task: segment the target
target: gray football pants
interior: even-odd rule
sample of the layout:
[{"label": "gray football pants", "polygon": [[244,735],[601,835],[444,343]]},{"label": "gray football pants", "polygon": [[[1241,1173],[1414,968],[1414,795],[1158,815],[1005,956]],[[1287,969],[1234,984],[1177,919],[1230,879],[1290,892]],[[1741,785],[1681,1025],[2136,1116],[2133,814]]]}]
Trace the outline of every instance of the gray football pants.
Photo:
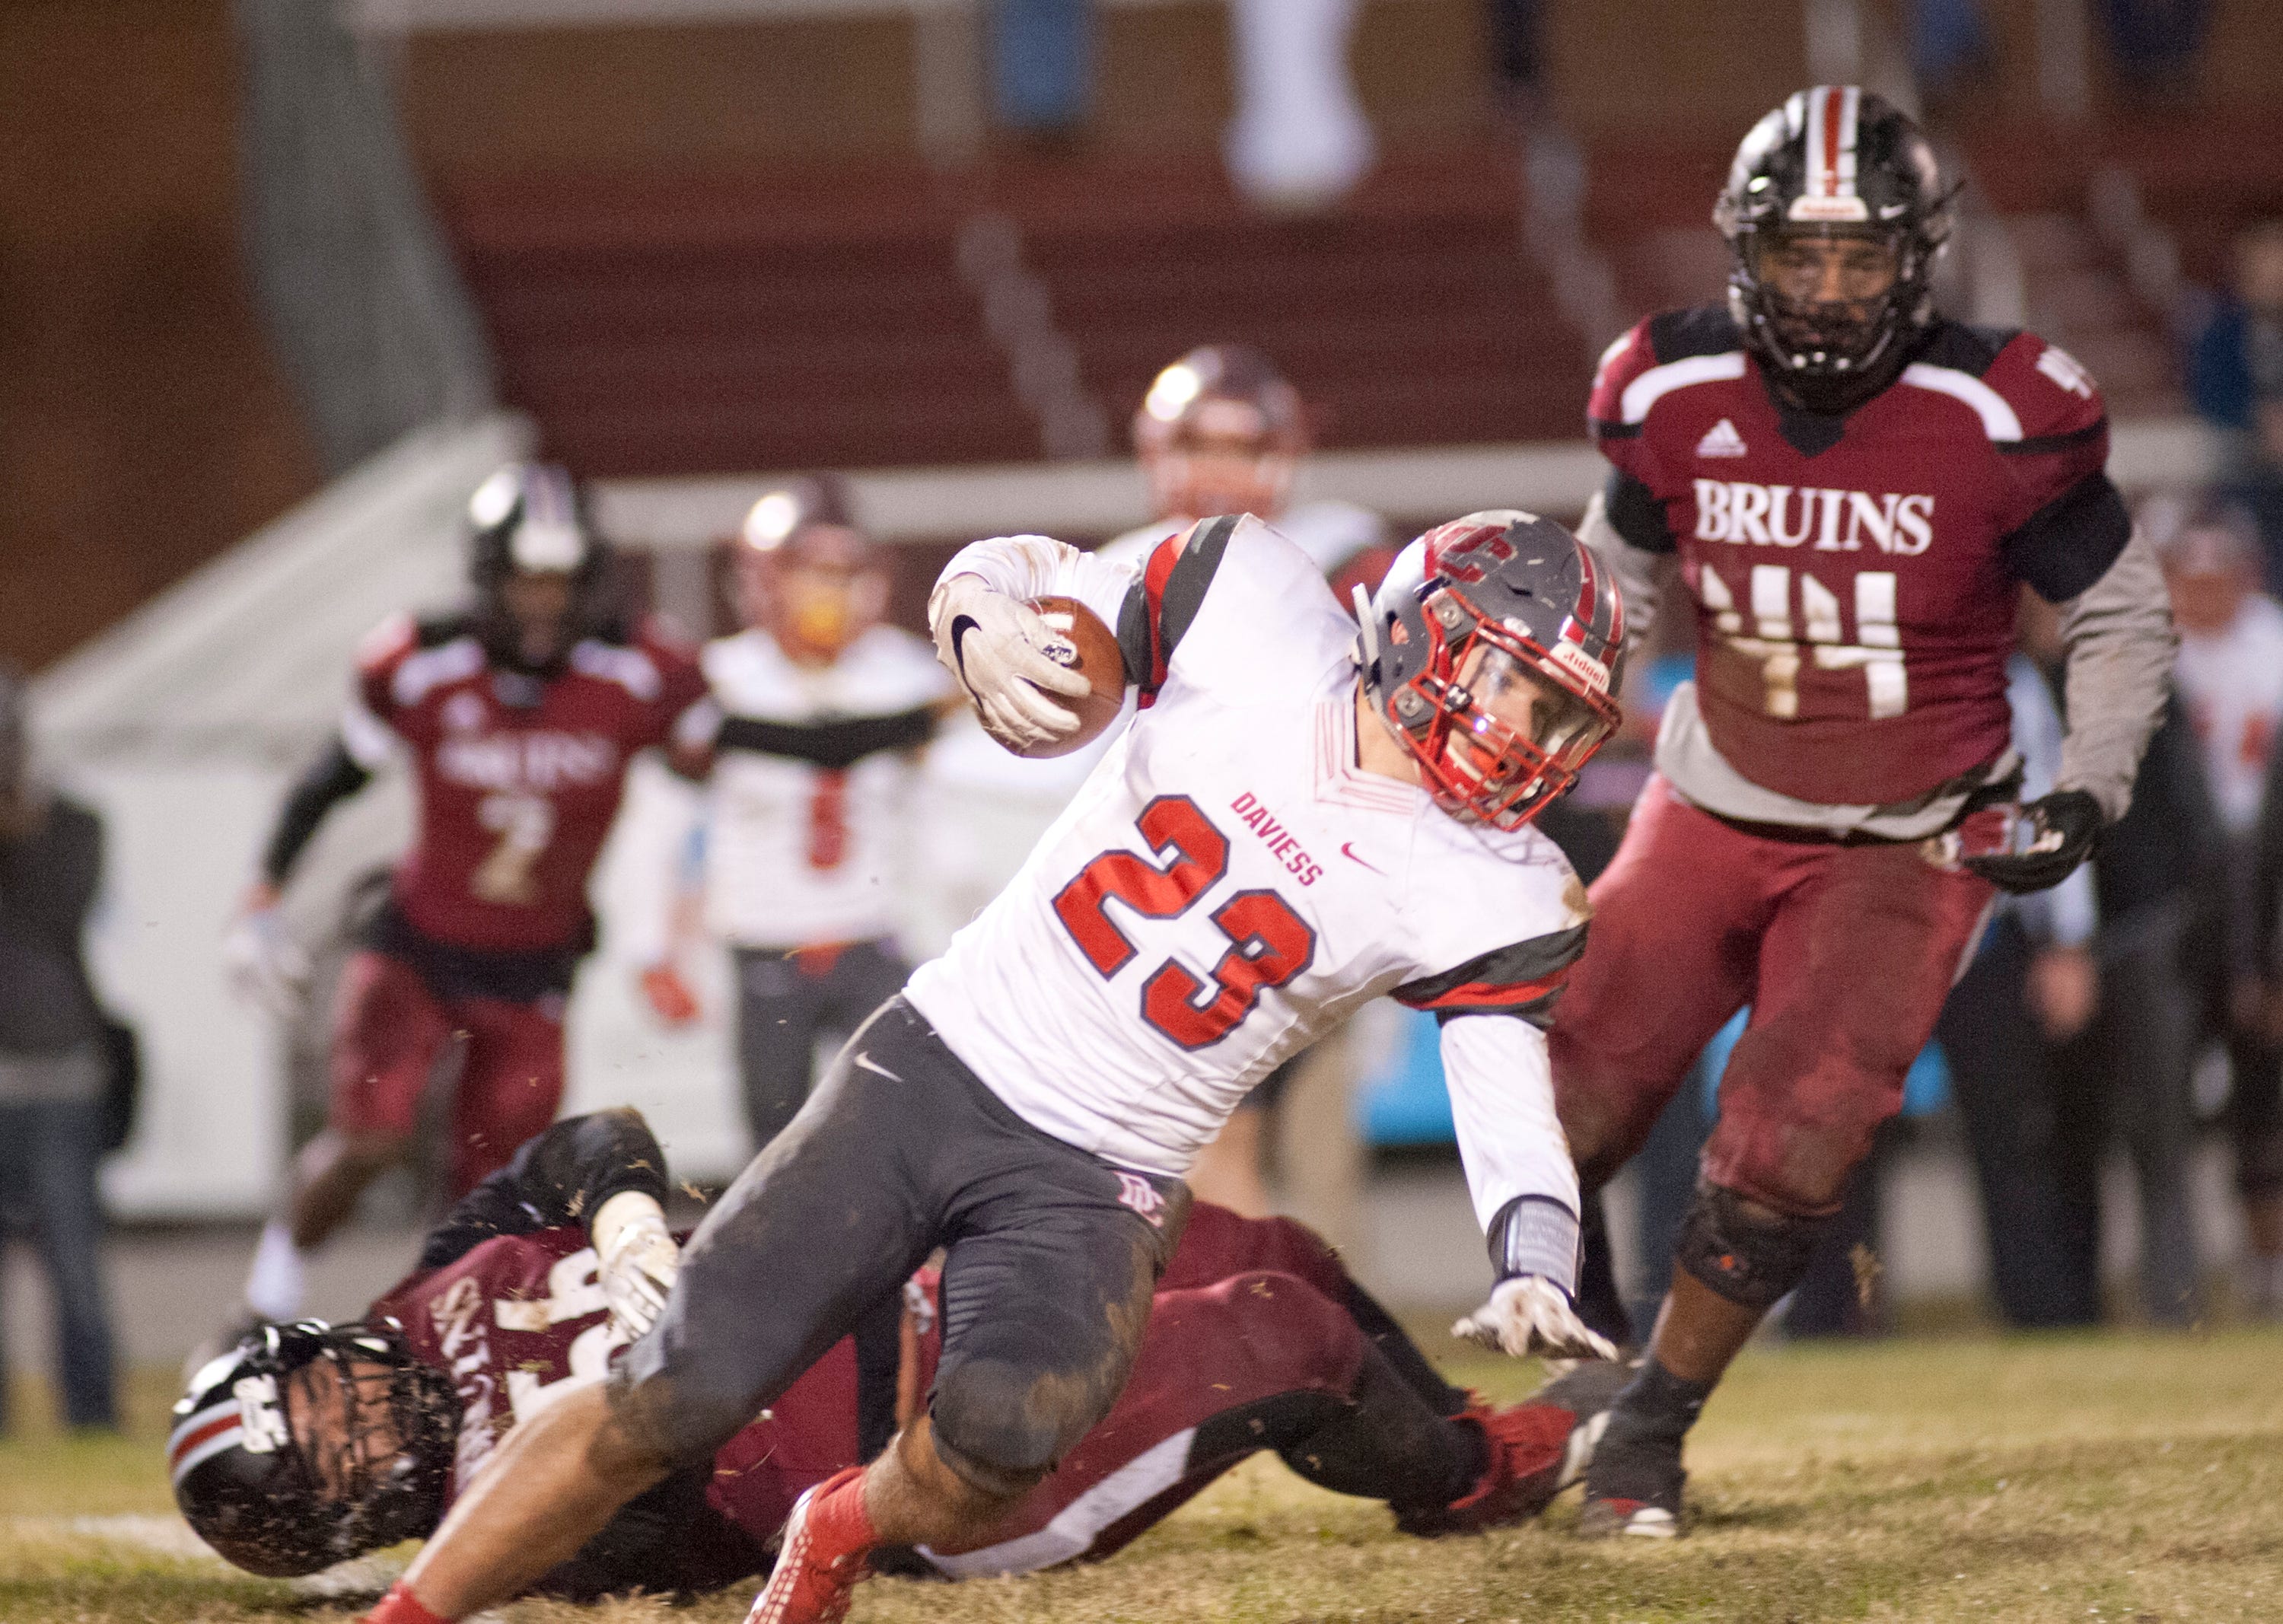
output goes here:
[{"label": "gray football pants", "polygon": [[838,1041],[855,1029],[902,987],[911,969],[888,941],[876,940],[799,949],[736,949],[738,1057],[744,1108],[755,1150],[765,1147],[786,1127],[806,1099],[819,1068],[815,1052],[825,1040]]},{"label": "gray football pants", "polygon": [[1117,1168],[1024,1122],[954,1055],[915,1008],[899,995],[855,1033],[794,1120],[741,1174],[684,1247],[680,1276],[657,1326],[627,1352],[611,1383],[612,1406],[629,1432],[678,1465],[705,1461],[943,1245],[942,1350],[930,1404],[937,1448],[947,1465],[985,1493],[1012,1496],[1040,1480],[1108,1410],[1124,1386],[1149,1315],[1153,1291],[1188,1215],[1187,1185]]}]

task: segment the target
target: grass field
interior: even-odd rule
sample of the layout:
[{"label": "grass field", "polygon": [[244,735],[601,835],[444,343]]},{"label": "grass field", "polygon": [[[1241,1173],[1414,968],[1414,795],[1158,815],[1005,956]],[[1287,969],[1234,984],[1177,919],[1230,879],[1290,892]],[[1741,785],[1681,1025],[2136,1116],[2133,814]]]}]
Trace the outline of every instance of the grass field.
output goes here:
[{"label": "grass field", "polygon": [[[1117,1559],[1093,1569],[957,1587],[876,1581],[860,1595],[859,1624],[1312,1624],[1539,1620],[1891,1620],[2153,1621],[2283,1619],[2283,1334],[2237,1331],[2208,1338],[1960,1339],[1749,1354],[1708,1412],[1693,1444],[1692,1538],[1585,1546],[1572,1540],[1574,1495],[1537,1527],[1430,1544],[1395,1537],[1383,1511],[1310,1489],[1271,1463],[1254,1462]],[[128,1441],[32,1437],[0,1447],[0,1624],[109,1624],[127,1620],[323,1624],[353,1616],[357,1601],[240,1577],[209,1559],[155,1550],[168,1502],[156,1453],[168,1386],[157,1376],[137,1389]],[[524,1603],[503,1612],[514,1624],[734,1624],[751,1600],[744,1589],[685,1610],[635,1601],[591,1610]],[[1507,1396],[1530,1385],[1527,1368],[1472,1359],[1457,1364],[1463,1378]]]}]

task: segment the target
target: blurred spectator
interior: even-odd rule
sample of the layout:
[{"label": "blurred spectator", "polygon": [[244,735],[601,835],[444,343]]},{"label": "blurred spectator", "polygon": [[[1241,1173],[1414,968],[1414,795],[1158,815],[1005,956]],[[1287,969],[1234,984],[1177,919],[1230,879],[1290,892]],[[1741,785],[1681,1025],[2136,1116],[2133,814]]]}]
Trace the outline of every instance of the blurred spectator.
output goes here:
[{"label": "blurred spectator", "polygon": [[993,13],[993,79],[998,118],[1004,127],[1024,135],[1048,139],[1073,135],[1085,124],[1092,111],[1095,41],[1094,0],[999,0]]},{"label": "blurred spectator", "polygon": [[2253,851],[2246,941],[2249,973],[2236,988],[2231,1016],[2239,1035],[2234,1089],[2236,1132],[2251,1250],[2246,1267],[2247,1306],[2262,1318],[2283,1317],[2283,1097],[2278,1057],[2283,1057],[2283,749],[2272,752]]},{"label": "blurred spectator", "polygon": [[2196,340],[2189,368],[2190,394],[2197,412],[2230,435],[2228,484],[2251,508],[2262,537],[2262,569],[2269,591],[2283,593],[2283,219],[2250,224],[2235,239],[2233,282]]},{"label": "blurred spectator", "polygon": [[[96,813],[43,785],[30,770],[25,680],[14,668],[0,668],[0,1213],[31,1235],[51,1282],[55,1311],[56,1368],[65,1417],[75,1428],[117,1425],[113,1346],[100,1255],[103,1221],[96,1183],[106,1075],[101,1011],[85,969],[82,938],[101,876],[103,829]],[[5,1421],[6,1370],[0,1360],[0,1424]]]},{"label": "blurred spectator", "polygon": [[2096,9],[2108,38],[2111,61],[2126,88],[2146,97],[2178,98],[2192,90],[2195,63],[2204,44],[2211,13],[2210,0],[2100,0]]},{"label": "blurred spectator", "polygon": [[[707,644],[702,660],[719,718],[703,765],[710,780],[705,836],[705,924],[733,949],[737,987],[737,1048],[745,1111],[756,1151],[773,1140],[806,1099],[819,1042],[842,1040],[901,987],[911,968],[896,937],[897,914],[913,829],[913,754],[931,739],[952,687],[927,640],[880,622],[890,587],[887,559],[853,525],[840,486],[822,479],[799,481],[757,502],[735,547],[739,600],[747,629]],[[670,1023],[693,1019],[698,1010],[669,949],[641,979],[654,1011]],[[661,875],[659,894],[671,898],[678,888]]]},{"label": "blurred spectator", "polygon": [[1494,80],[1499,100],[1504,107],[1527,121],[1538,116],[1545,93],[1544,0],[1489,0],[1489,15]]},{"label": "blurred spectator", "polygon": [[2283,1100],[2278,1097],[2282,1056],[2264,1020],[2258,950],[2256,847],[2270,762],[2283,711],[2283,606],[2258,590],[2257,532],[2249,514],[2232,503],[2182,500],[2149,505],[2143,515],[2162,553],[2181,642],[2175,682],[2202,750],[2205,774],[2225,845],[2226,930],[2202,968],[2206,1028],[2225,1035],[2232,1074],[2229,1113],[2251,1246],[2244,1283],[2248,1301],[2262,1316],[2283,1312]]},{"label": "blurred spectator", "polygon": [[[1981,1197],[1994,1298],[2005,1323],[2016,1328],[2092,1324],[2101,1317],[2096,1253],[2065,1238],[2054,1046],[2081,1034],[2099,1007],[2099,969],[2090,947],[2096,925],[2091,871],[2082,867],[2053,891],[1999,898],[1991,921],[1936,1025]],[[2047,793],[2060,768],[2062,724],[2040,671],[2028,657],[2016,653],[2007,667],[2014,740],[2024,761],[2023,800]]]},{"label": "blurred spectator", "polygon": [[1256,205],[1282,212],[1307,212],[1330,207],[1355,185],[1371,165],[1375,143],[1349,71],[1347,51],[1362,0],[1233,0],[1231,13],[1238,110],[1226,141],[1227,161],[1236,185]]},{"label": "blurred spectator", "polygon": [[[2100,969],[2098,1010],[2082,1032],[2056,1054],[2056,1161],[2061,1206],[2061,1239],[2077,1277],[2099,1277],[2102,1169],[2112,1139],[2122,1139],[2136,1175],[2140,1220],[2140,1284],[2145,1313],[2156,1323],[2187,1323],[2197,1316],[2198,1264],[2187,1175],[2194,1123],[2190,1074],[2196,1021],[2187,956],[2193,937],[2217,917],[2219,834],[2194,734],[2176,699],[2147,747],[2127,814],[2105,832],[2093,865],[2098,925],[2093,945]],[[2034,597],[2025,603],[2023,646],[2053,676],[2059,651],[2057,613]]]},{"label": "blurred spectator", "polygon": [[1911,0],[1907,10],[1910,50],[1914,75],[1922,92],[1931,98],[1941,98],[1990,66],[1990,39],[1980,0]]}]

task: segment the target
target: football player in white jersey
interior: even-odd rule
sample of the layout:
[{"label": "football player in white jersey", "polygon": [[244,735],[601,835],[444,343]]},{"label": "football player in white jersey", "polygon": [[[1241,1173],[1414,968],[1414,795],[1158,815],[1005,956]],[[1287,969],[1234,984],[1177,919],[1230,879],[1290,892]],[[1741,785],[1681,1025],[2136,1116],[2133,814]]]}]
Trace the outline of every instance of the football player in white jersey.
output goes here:
[{"label": "football player in white jersey", "polygon": [[1380,994],[1437,1013],[1469,1183],[1499,1277],[1490,1300],[1460,1329],[1512,1354],[1610,1355],[1571,1308],[1578,1238],[1577,1178],[1554,1115],[1543,1021],[1586,935],[1585,894],[1555,847],[1529,825],[1614,728],[1623,619],[1615,585],[1559,525],[1500,511],[1448,523],[1406,548],[1357,629],[1301,550],[1254,518],[1206,519],[1161,545],[1138,575],[1040,536],[979,542],[954,558],[930,605],[939,649],[996,736],[1020,748],[1066,736],[1087,687],[1029,600],[1070,595],[1118,629],[1126,679],[1148,704],[1002,894],[853,1037],[792,1125],[744,1172],[693,1237],[665,1313],[604,1386],[562,1400],[518,1432],[372,1618],[387,1624],[457,1620],[526,1586],[676,1464],[707,1458],[936,1246],[943,1245],[943,1349],[928,1408],[871,1465],[837,1475],[801,1497],[753,1618],[773,1624],[840,1619],[874,1547],[970,1550],[1115,1401],[1142,1331],[1153,1283],[1186,1217],[1185,1167],[1259,1076]]},{"label": "football player in white jersey", "polygon": [[[738,596],[746,629],[708,644],[702,656],[713,707],[704,749],[684,768],[707,777],[704,845],[705,926],[733,950],[736,978],[738,1059],[747,1120],[757,1149],[776,1136],[806,1098],[820,1037],[844,1037],[902,985],[910,970],[897,940],[896,910],[914,832],[915,754],[930,742],[953,689],[926,640],[880,621],[891,581],[880,550],[855,527],[838,482],[822,477],[796,480],[759,499],[734,544]],[[670,954],[643,972],[643,984],[658,1014],[671,1024],[697,1011]]]},{"label": "football player in white jersey", "polygon": [[[1134,417],[1131,439],[1149,489],[1153,519],[1104,543],[1096,557],[1139,570],[1157,546],[1205,516],[1249,512],[1266,520],[1310,558],[1344,605],[1357,583],[1374,590],[1395,556],[1388,525],[1381,516],[1354,504],[1333,500],[1292,501],[1296,480],[1310,446],[1305,403],[1297,389],[1259,350],[1243,344],[1210,344],[1193,348],[1157,373]],[[1263,1175],[1268,1116],[1297,1081],[1308,1098],[1325,1102],[1328,1132],[1312,1132],[1287,1170],[1288,1190],[1310,1223],[1336,1238],[1360,1175],[1344,1103],[1352,1085],[1347,1045],[1336,1035],[1268,1074],[1230,1116],[1221,1133],[1202,1149],[1187,1178],[1197,1197],[1258,1218],[1273,1211]],[[1057,809],[1114,740],[1114,732],[1056,768],[1017,763],[1053,783]]]}]

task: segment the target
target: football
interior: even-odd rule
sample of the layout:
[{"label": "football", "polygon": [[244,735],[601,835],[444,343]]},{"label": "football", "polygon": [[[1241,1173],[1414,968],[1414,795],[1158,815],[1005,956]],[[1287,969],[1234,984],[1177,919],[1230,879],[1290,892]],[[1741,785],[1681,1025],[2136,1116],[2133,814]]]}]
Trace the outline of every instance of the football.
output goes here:
[{"label": "football", "polygon": [[1016,753],[1032,759],[1060,757],[1076,752],[1098,738],[1118,716],[1123,706],[1125,685],[1123,658],[1115,633],[1095,613],[1074,597],[1048,596],[1031,600],[1031,605],[1064,640],[1064,647],[1051,652],[1059,662],[1080,671],[1092,683],[1092,691],[1081,700],[1056,696],[1056,701],[1077,712],[1080,722],[1076,730],[1056,740],[1026,748],[1008,745]]}]

